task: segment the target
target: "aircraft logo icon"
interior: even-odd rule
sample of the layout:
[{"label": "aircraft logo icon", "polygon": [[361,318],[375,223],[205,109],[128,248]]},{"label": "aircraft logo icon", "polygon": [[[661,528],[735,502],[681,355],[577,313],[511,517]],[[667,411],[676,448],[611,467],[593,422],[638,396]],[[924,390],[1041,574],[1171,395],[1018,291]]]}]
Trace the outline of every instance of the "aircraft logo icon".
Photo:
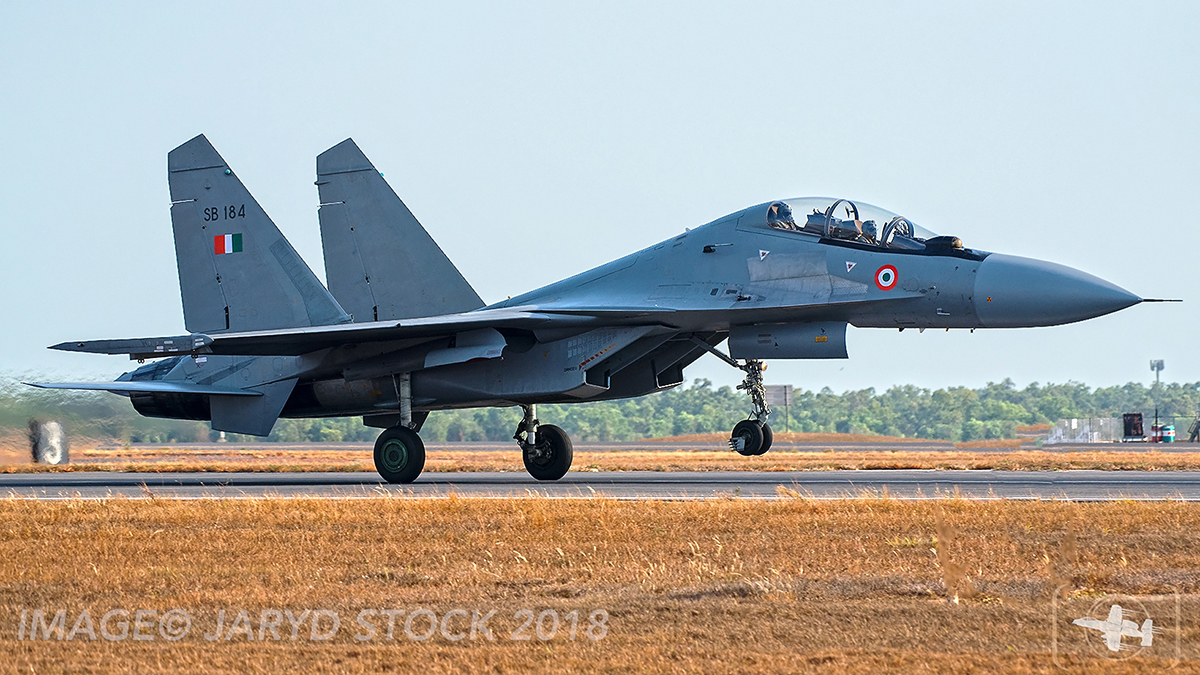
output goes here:
[{"label": "aircraft logo icon", "polygon": [[1106,620],[1087,617],[1076,619],[1071,623],[1085,628],[1100,631],[1104,638],[1107,649],[1113,652],[1135,649],[1132,645],[1126,645],[1122,643],[1122,637],[1140,638],[1140,647],[1151,647],[1155,630],[1152,619],[1148,618],[1143,622],[1140,628],[1136,622],[1123,618],[1123,608],[1119,605],[1113,604]]}]

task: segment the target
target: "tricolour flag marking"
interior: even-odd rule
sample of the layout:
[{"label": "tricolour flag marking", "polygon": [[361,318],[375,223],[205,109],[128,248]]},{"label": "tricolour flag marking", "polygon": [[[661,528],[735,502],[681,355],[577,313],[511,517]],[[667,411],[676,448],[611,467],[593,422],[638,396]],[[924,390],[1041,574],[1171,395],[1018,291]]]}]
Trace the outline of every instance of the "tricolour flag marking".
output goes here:
[{"label": "tricolour flag marking", "polygon": [[243,238],[241,232],[232,234],[218,235],[214,236],[214,253],[218,255],[231,253],[242,252],[243,248]]}]

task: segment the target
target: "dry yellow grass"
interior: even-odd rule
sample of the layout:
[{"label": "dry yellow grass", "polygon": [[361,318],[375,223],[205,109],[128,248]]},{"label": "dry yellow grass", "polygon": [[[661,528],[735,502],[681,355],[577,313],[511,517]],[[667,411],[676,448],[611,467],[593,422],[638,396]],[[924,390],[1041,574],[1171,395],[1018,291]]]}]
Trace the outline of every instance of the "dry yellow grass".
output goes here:
[{"label": "dry yellow grass", "polygon": [[[1089,650],[1083,630],[1069,624],[1106,592],[1137,596],[1166,631],[1150,651],[1102,672],[1138,672],[1170,665],[1174,656],[1173,595],[1180,591],[1185,624],[1179,638],[1185,660],[1172,672],[1198,672],[1200,592],[1200,506],[1183,503],[1047,503],[897,502],[891,500],[641,503],[600,500],[330,500],[0,502],[0,663],[9,672],[381,672],[944,672],[1060,672],[1050,653],[1054,607],[1065,672],[1094,672],[1108,664]],[[188,610],[195,632],[179,641],[16,641],[20,611],[38,609],[99,616],[111,609]],[[412,641],[397,628],[395,640],[355,641],[357,613],[366,608],[427,609],[442,617],[451,609],[498,611],[489,624],[498,639]],[[206,641],[220,611],[247,610],[255,629],[264,609],[330,609],[341,617],[342,629],[328,642],[284,639]],[[552,640],[510,641],[521,608],[609,612],[607,635],[600,641],[558,635]],[[1067,598],[1051,604],[1059,585]]]},{"label": "dry yellow grass", "polygon": [[[742,470],[773,471],[863,469],[960,469],[1041,470],[1093,469],[1108,470],[1200,470],[1200,453],[1168,453],[1152,451],[1107,450],[1059,453],[1031,449],[995,452],[947,449],[943,451],[795,451],[780,449],[758,457],[744,457],[730,451],[708,450],[664,450],[659,451],[575,452],[573,471],[719,471]],[[266,444],[224,448],[218,453],[181,447],[145,448],[73,448],[70,466],[49,467],[30,464],[28,458],[0,467],[0,473],[56,471],[223,472],[253,471],[266,472],[309,471],[375,471],[370,450],[331,450],[293,446],[282,448]],[[494,471],[524,471],[520,454],[515,448],[509,451],[429,450],[425,470],[435,472]]]},{"label": "dry yellow grass", "polygon": [[[881,435],[838,433],[785,432],[776,430],[772,435],[776,440],[787,442],[836,443],[921,443],[940,442],[927,439],[899,437]],[[713,443],[726,443],[729,439],[729,432],[715,432],[714,433],[694,434],[646,439],[647,442],[660,443],[694,443],[698,442]]]},{"label": "dry yellow grass", "polygon": [[1034,440],[1015,438],[1013,439],[991,439],[975,441],[958,442],[954,443],[954,448],[965,449],[994,448],[1006,448],[1011,449],[1020,447],[1024,445],[1029,446],[1035,445]]}]

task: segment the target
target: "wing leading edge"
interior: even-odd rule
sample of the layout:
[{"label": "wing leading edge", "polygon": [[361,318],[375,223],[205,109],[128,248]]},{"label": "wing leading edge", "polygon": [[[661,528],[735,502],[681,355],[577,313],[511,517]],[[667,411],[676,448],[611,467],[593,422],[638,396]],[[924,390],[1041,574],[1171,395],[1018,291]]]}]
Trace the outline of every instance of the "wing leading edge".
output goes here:
[{"label": "wing leading edge", "polygon": [[334,325],[206,335],[198,334],[168,337],[64,342],[50,347],[55,350],[129,356],[133,358],[158,358],[175,354],[298,355],[348,343],[380,342],[418,338],[436,338],[486,328],[539,329],[565,327],[587,327],[602,319],[642,320],[653,324],[655,317],[671,312],[638,310],[592,311],[567,313],[519,308],[494,308],[465,313],[405,320]]},{"label": "wing leading edge", "polygon": [[103,382],[50,383],[28,382],[23,384],[45,389],[87,390],[102,391],[117,393],[169,393],[238,396],[263,396],[262,392],[253,390],[210,386],[178,381],[125,381]]}]

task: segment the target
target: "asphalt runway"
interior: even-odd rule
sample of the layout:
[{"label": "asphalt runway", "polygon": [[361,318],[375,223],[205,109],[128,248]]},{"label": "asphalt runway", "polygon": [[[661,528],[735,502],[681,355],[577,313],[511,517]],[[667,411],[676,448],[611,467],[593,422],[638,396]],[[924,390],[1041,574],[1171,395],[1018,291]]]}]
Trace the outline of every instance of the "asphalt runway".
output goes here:
[{"label": "asphalt runway", "polygon": [[560,481],[545,484],[519,472],[427,473],[410,485],[387,485],[375,473],[145,473],[88,472],[0,474],[0,494],[18,498],[42,499],[131,497],[204,498],[312,497],[357,498],[384,496],[428,498],[453,494],[477,497],[602,497],[655,500],[721,498],[776,499],[798,494],[814,498],[837,498],[887,495],[895,498],[916,499],[959,496],[974,499],[1060,499],[1086,501],[1125,499],[1167,499],[1200,500],[1200,472],[1170,471],[1057,471],[1053,472],[934,470],[865,470],[857,471],[755,472],[572,472]]},{"label": "asphalt runway", "polygon": [[[842,452],[964,452],[1006,453],[1016,451],[1035,451],[1057,453],[1081,452],[1174,453],[1200,452],[1200,444],[1181,442],[1166,444],[1135,443],[1055,444],[1038,447],[1031,445],[1016,447],[972,447],[958,448],[950,441],[870,442],[824,442],[775,440],[772,452],[820,452],[829,450]],[[128,447],[135,452],[149,450],[158,451],[178,449],[181,453],[199,453],[215,457],[234,450],[291,451],[317,452],[326,451],[361,451],[368,459],[374,444],[363,442],[322,443],[266,443],[208,442],[204,443],[136,443]],[[699,442],[695,441],[673,442],[651,441],[597,442],[573,442],[575,452],[613,452],[729,451],[728,442]],[[515,452],[515,442],[426,442],[427,452],[434,453],[440,451]],[[90,458],[77,460],[102,463],[127,462],[128,458],[118,455],[108,458]],[[120,452],[123,446],[99,446],[99,450]],[[139,461],[160,461],[171,457],[139,458]]]}]

